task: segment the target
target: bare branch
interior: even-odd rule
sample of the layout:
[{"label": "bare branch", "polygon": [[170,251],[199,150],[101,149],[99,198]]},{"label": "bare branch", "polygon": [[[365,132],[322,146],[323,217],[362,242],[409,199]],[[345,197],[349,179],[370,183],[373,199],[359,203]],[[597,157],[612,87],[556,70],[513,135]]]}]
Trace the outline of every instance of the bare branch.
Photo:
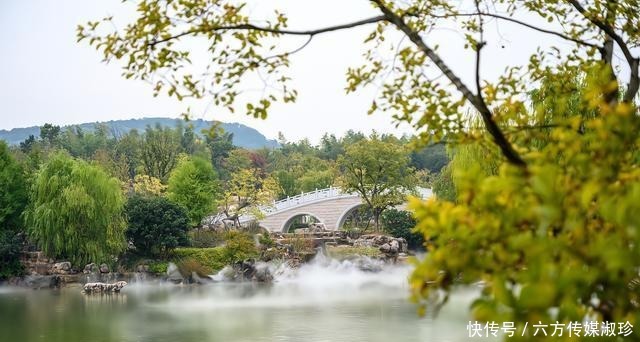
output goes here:
[{"label": "bare branch", "polygon": [[633,101],[640,88],[640,79],[639,70],[640,59],[633,56],[627,44],[622,37],[615,32],[614,28],[592,16],[588,15],[587,10],[576,0],[567,0],[574,8],[588,20],[602,30],[607,35],[616,42],[616,44],[620,47],[631,70],[631,73],[627,89],[624,95],[623,101],[629,103]]},{"label": "bare branch", "polygon": [[561,38],[575,43],[581,45],[594,48],[601,49],[602,47],[596,44],[575,38],[569,36],[562,33],[538,27],[519,20],[513,18],[491,13],[479,11],[475,13],[460,13],[444,15],[430,15],[431,17],[438,18],[462,17],[467,16],[483,16],[490,17],[514,23],[531,29],[539,32],[554,35]]},{"label": "bare branch", "polygon": [[177,34],[173,36],[149,42],[148,46],[154,46],[158,44],[177,39],[182,37],[199,33],[203,33],[219,31],[246,30],[250,30],[273,33],[275,34],[292,35],[313,36],[324,33],[347,29],[387,20],[383,15],[369,18],[356,21],[349,23],[332,26],[311,30],[298,30],[276,29],[268,27],[263,27],[250,24],[246,24],[223,26],[217,26],[193,29]]}]

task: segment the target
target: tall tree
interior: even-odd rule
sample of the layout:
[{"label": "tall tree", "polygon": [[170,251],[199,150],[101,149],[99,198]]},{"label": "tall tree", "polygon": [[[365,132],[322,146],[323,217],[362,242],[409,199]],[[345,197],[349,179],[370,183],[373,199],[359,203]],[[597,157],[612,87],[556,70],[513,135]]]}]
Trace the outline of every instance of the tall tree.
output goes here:
[{"label": "tall tree", "polygon": [[124,199],[117,179],[111,178],[102,170],[83,161],[76,160],[62,153],[56,153],[42,167],[33,183],[31,191],[31,202],[26,212],[26,220],[30,236],[49,257],[69,259],[77,267],[89,262],[103,262],[123,251],[126,246],[124,239],[125,222],[123,215]]},{"label": "tall tree", "polygon": [[167,196],[169,200],[183,207],[187,210],[190,226],[195,227],[199,225],[204,217],[215,212],[217,201],[221,194],[217,176],[210,162],[204,159],[196,157],[182,159],[171,174],[168,183],[168,189]]},{"label": "tall tree", "polygon": [[138,168],[141,163],[140,159],[141,153],[142,139],[137,130],[134,129],[117,139],[114,148],[114,152],[118,160],[122,160],[126,163],[128,176],[130,180],[134,180],[138,172]]},{"label": "tall tree", "polygon": [[258,217],[262,214],[259,209],[259,205],[265,205],[274,200],[277,193],[277,185],[275,181],[272,177],[266,177],[257,169],[243,169],[233,174],[231,180],[225,183],[225,188],[223,196],[220,202],[220,206],[221,212],[225,214],[226,220],[232,222],[236,227],[240,226],[240,217],[245,214],[250,214]]},{"label": "tall tree", "polygon": [[380,215],[388,207],[402,203],[409,192],[413,191],[416,184],[413,175],[413,170],[409,166],[409,153],[403,146],[394,143],[382,141],[379,136],[374,134],[368,139],[360,141],[346,148],[344,155],[338,157],[337,163],[342,173],[341,177],[343,190],[349,192],[356,192],[362,197],[363,201],[372,211],[376,228],[378,228]]},{"label": "tall tree", "polygon": [[205,139],[211,153],[211,161],[216,171],[218,172],[221,179],[226,180],[230,179],[230,174],[227,170],[226,166],[226,161],[230,154],[235,148],[233,144],[233,134],[219,130],[215,130],[212,132],[205,132]]},{"label": "tall tree", "polygon": [[150,176],[166,181],[169,174],[176,165],[178,160],[178,155],[180,151],[180,139],[174,130],[167,127],[163,127],[158,124],[154,127],[147,127],[144,134],[141,149],[141,161],[146,173]]},{"label": "tall tree", "polygon": [[50,124],[46,122],[40,129],[40,139],[48,146],[54,146],[58,144],[60,139],[61,131],[60,126]]},{"label": "tall tree", "polygon": [[4,141],[0,141],[0,279],[15,275],[20,271],[20,265],[19,258],[21,250],[21,241],[19,233],[22,232],[24,227],[21,215],[28,202],[27,189],[27,183],[24,170],[21,166],[12,156],[7,145]]}]

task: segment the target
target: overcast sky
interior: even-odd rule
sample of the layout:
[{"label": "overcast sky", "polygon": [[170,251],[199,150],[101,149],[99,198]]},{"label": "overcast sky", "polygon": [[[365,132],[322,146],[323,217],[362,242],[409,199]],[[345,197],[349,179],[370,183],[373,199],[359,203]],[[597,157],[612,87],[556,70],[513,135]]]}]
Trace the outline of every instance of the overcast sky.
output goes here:
[{"label": "overcast sky", "polygon": [[[95,49],[75,42],[75,28],[80,23],[112,15],[124,22],[131,16],[131,5],[117,0],[88,1],[84,0],[0,0],[0,107],[0,129],[39,125],[49,122],[61,125],[88,122],[147,117],[177,117],[190,105],[195,118],[213,119],[228,122],[241,122],[257,129],[270,138],[274,138],[280,130],[292,141],[306,137],[315,142],[326,132],[341,134],[350,129],[365,131],[375,130],[400,134],[411,131],[407,126],[396,128],[388,114],[378,114],[367,116],[366,112],[375,94],[375,89],[348,95],[344,93],[346,68],[361,63],[362,42],[372,27],[367,27],[319,36],[304,50],[292,57],[293,65],[291,71],[300,94],[296,104],[275,106],[267,120],[254,119],[240,114],[229,114],[212,106],[208,100],[187,103],[164,97],[153,98],[151,86],[141,81],[123,79],[118,64],[105,65]],[[372,12],[366,0],[326,0],[320,1],[283,0],[275,2],[290,15],[290,27],[297,29],[351,21],[371,16]],[[554,41],[550,37],[527,33],[506,24],[489,41],[485,62],[492,70],[501,71],[503,62],[524,61],[531,51],[531,39]],[[428,37],[430,44],[440,44],[448,63],[463,75],[472,72],[473,59],[461,50],[461,38],[459,33],[443,30]]]}]

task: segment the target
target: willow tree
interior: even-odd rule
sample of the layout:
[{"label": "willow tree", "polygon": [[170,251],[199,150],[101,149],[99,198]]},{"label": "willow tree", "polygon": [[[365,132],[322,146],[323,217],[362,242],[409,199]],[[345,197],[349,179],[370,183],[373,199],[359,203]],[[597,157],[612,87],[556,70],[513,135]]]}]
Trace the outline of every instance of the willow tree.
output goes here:
[{"label": "willow tree", "polygon": [[[284,36],[303,36],[310,40],[320,35],[366,25],[373,26],[364,49],[365,64],[347,70],[347,92],[375,83],[380,88],[370,110],[390,112],[396,120],[412,123],[425,141],[446,138],[451,144],[475,138],[495,145],[500,154],[498,174],[487,177],[462,176],[456,202],[415,202],[419,230],[435,240],[431,251],[419,264],[411,281],[416,301],[441,304],[454,284],[483,280],[486,285],[473,307],[476,318],[515,321],[521,329],[526,323],[540,320],[579,321],[590,315],[595,319],[638,322],[640,245],[636,215],[640,201],[640,173],[636,155],[640,125],[636,103],[640,80],[638,49],[640,42],[640,15],[638,0],[564,0],[495,0],[466,2],[361,0],[370,4],[375,15],[345,23],[306,30],[288,29],[286,11],[277,11],[272,18],[257,18],[244,1],[206,0],[182,1],[147,0],[139,2],[137,19],[120,32],[107,32],[110,18],[79,27],[78,36],[98,48],[107,60],[122,59],[125,63],[124,76],[154,81],[156,92],[165,91],[174,96],[211,97],[216,104],[235,109],[243,79],[254,74],[271,75],[274,84],[244,106],[248,114],[264,118],[273,101],[294,102],[297,94],[286,74],[291,51],[283,51],[273,44]],[[501,43],[488,41],[486,32],[497,26],[508,26],[530,35],[518,41],[534,50],[527,64],[511,64],[509,59],[485,61],[487,49],[500,49]],[[446,62],[450,56],[431,41],[430,34],[442,29],[459,31],[472,62],[470,69],[455,69]],[[568,74],[587,74],[587,87],[576,108],[585,115],[560,115],[548,124],[544,117],[551,111],[562,113],[573,90]],[[529,109],[526,93],[541,80],[554,82],[556,102]],[[209,62],[205,64],[187,67],[190,55],[185,40],[208,41]],[[483,123],[482,135],[468,132],[465,115],[471,108]],[[538,131],[545,131],[547,144],[541,146],[528,138]],[[489,68],[501,75],[493,80],[483,77]],[[388,45],[401,35],[399,43],[390,50]],[[201,65],[203,72],[192,72]]]},{"label": "willow tree", "polygon": [[42,249],[45,254],[51,257],[70,260],[77,267],[89,262],[107,262],[124,250],[126,246],[124,235],[126,225],[123,215],[124,200],[119,181],[109,176],[98,167],[79,160],[74,159],[63,153],[57,153],[39,170],[31,188],[30,203],[25,215],[29,235]]}]

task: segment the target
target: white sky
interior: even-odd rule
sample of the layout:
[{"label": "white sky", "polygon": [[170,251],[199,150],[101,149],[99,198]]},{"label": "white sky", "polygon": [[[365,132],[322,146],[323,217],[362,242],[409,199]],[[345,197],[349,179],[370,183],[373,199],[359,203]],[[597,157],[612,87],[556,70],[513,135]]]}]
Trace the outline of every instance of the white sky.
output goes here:
[{"label": "white sky", "polygon": [[[275,138],[281,130],[290,141],[307,137],[315,143],[326,132],[340,135],[349,129],[365,131],[375,130],[399,134],[412,131],[407,126],[396,128],[388,114],[365,115],[375,93],[375,89],[348,95],[344,93],[346,68],[360,64],[363,47],[361,43],[373,26],[317,36],[307,48],[292,57],[293,65],[291,71],[300,94],[297,103],[275,106],[266,121],[246,117],[242,113],[230,114],[209,105],[207,100],[188,103],[165,97],[153,98],[151,86],[144,82],[124,79],[117,64],[107,65],[101,62],[101,57],[91,46],[76,43],[75,30],[77,24],[111,15],[117,18],[129,18],[131,6],[118,0],[87,1],[83,0],[0,0],[0,129],[40,125],[48,122],[61,125],[88,122],[147,117],[177,117],[190,105],[195,118],[213,119],[228,122],[241,122],[257,129],[270,138]],[[281,0],[275,3],[289,14],[291,29],[301,29],[356,20],[374,15],[367,0]],[[499,34],[495,33],[489,38],[484,63],[490,70],[484,76],[491,77],[503,70],[507,62],[524,62],[536,46],[531,46],[531,40],[558,43],[550,36],[526,32],[506,23],[501,23]],[[443,29],[427,39],[432,45],[440,44],[442,53],[453,69],[469,76],[475,61],[461,50],[461,34]]]}]

